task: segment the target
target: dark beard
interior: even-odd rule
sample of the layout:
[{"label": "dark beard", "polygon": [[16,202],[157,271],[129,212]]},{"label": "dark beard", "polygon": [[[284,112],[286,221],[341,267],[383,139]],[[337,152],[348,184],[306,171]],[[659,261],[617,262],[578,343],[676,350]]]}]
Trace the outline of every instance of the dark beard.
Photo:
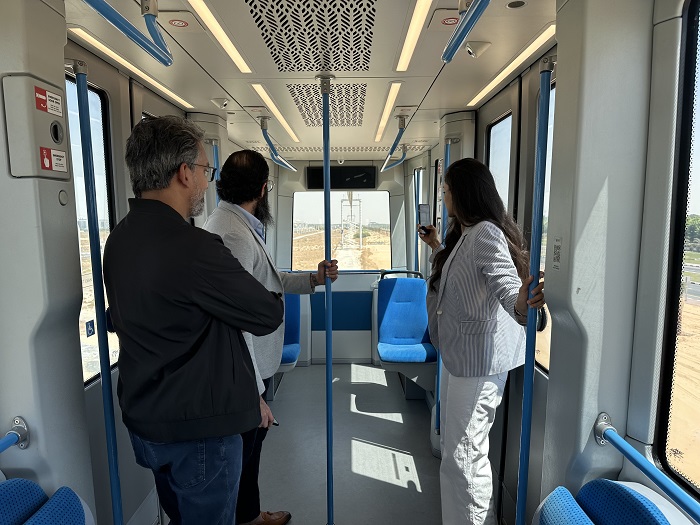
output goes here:
[{"label": "dark beard", "polygon": [[270,208],[268,195],[267,190],[265,194],[257,203],[254,215],[263,225],[264,227],[268,227],[274,225],[274,220],[271,213]]}]

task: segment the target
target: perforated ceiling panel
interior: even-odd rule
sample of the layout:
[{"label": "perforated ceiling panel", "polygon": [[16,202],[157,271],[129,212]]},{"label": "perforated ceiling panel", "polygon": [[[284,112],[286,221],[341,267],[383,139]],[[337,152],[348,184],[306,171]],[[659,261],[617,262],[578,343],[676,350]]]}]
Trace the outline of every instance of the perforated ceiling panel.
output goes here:
[{"label": "perforated ceiling panel", "polygon": [[280,72],[337,72],[368,71],[370,63],[376,0],[245,0],[277,67]]},{"label": "perforated ceiling panel", "polygon": [[[367,153],[388,152],[391,146],[340,146],[338,147],[331,147],[330,150],[333,153]],[[275,145],[276,150],[280,153],[323,153],[323,147],[283,146]],[[430,146],[425,145],[406,145],[407,152],[419,152],[424,150]],[[269,147],[251,147],[252,150],[265,153],[269,153]],[[398,147],[394,155],[400,155],[400,150]]]},{"label": "perforated ceiling panel", "polygon": [[[330,126],[339,127],[361,127],[363,122],[364,104],[367,91],[367,84],[332,84],[329,100],[330,112]],[[287,84],[288,89],[306,125],[310,127],[322,127],[322,100],[319,84]]]}]

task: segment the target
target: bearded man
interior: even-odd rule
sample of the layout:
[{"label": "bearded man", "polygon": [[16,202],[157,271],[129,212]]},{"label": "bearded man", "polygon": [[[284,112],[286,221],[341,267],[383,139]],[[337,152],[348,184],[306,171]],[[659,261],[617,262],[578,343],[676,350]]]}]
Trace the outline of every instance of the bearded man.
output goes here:
[{"label": "bearded man", "polygon": [[[205,224],[204,229],[221,236],[225,244],[244,267],[269,290],[281,293],[309,294],[314,292],[315,286],[324,284],[326,275],[334,282],[338,275],[337,261],[320,261],[317,273],[279,273],[264,241],[265,227],[273,223],[269,200],[269,192],[273,186],[267,162],[260,153],[250,150],[245,150],[232,153],[224,164],[217,187],[220,202]],[[275,332],[266,336],[244,333],[245,339],[257,368],[262,422],[259,428],[243,434],[243,467],[238,495],[237,520],[238,525],[284,525],[292,518],[288,511],[269,512],[260,510],[260,499],[258,483],[259,466],[262,443],[274,418],[264,399],[272,377],[280,366],[283,348],[284,322]]]}]

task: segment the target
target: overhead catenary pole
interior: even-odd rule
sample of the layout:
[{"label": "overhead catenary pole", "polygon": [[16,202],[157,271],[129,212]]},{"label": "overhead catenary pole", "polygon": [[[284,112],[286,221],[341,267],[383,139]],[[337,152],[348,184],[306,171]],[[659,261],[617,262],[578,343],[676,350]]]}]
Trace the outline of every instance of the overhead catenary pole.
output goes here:
[{"label": "overhead catenary pole", "polygon": [[[325,297],[326,303],[325,320],[326,342],[326,416],[327,438],[327,525],[334,525],[333,490],[333,430],[332,407],[333,398],[332,393],[333,376],[332,368],[332,285],[330,278],[326,273],[325,282]],[[331,252],[331,211],[330,192],[331,188],[330,177],[330,140],[329,136],[330,120],[329,111],[330,83],[334,76],[329,74],[323,74],[316,77],[320,82],[321,86],[323,121],[323,157],[324,191],[325,258],[328,262],[332,259]]]},{"label": "overhead catenary pole", "polygon": [[[552,73],[557,56],[549,56],[540,60],[540,88],[537,129],[532,221],[530,252],[530,273],[534,278],[529,288],[528,296],[539,283],[545,175],[549,116],[549,107]],[[516,510],[516,525],[525,525],[526,519],[527,487],[528,483],[532,416],[532,402],[534,379],[537,309],[528,307],[527,323],[522,416]]]}]

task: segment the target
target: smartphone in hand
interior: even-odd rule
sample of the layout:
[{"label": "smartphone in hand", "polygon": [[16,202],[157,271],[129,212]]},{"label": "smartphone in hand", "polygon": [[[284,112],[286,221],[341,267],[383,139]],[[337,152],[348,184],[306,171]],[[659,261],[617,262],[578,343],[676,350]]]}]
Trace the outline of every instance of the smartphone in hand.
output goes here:
[{"label": "smartphone in hand", "polygon": [[430,231],[423,227],[431,224],[430,211],[430,204],[419,204],[418,209],[420,229],[422,233],[427,235]]}]

